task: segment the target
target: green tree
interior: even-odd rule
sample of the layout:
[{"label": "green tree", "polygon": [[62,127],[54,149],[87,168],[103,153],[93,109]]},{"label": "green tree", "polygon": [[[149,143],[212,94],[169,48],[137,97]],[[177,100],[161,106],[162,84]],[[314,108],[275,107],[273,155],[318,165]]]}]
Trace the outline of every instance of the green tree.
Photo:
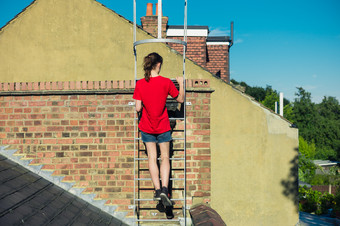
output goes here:
[{"label": "green tree", "polygon": [[316,149],[315,159],[326,160],[338,161],[337,160],[337,152],[334,150],[330,148],[325,147],[321,147]]},{"label": "green tree", "polygon": [[245,93],[253,97],[259,102],[263,101],[265,99],[266,95],[266,90],[264,88],[260,87],[252,87],[248,86],[247,88],[246,86],[246,89]]},{"label": "green tree", "polygon": [[292,123],[294,124],[295,122],[295,118],[294,114],[293,105],[290,103],[288,103],[288,104],[284,106],[284,117]]},{"label": "green tree", "polygon": [[275,92],[270,86],[267,86],[266,91],[266,95],[263,101],[261,101],[262,104],[268,108],[274,111],[275,109],[275,102],[279,102],[279,96],[276,90]]},{"label": "green tree", "polygon": [[304,155],[306,158],[310,159],[314,159],[315,154],[316,152],[316,148],[314,143],[309,144],[308,142],[304,140],[302,136],[299,136],[299,149],[300,153]]},{"label": "green tree", "polygon": [[[319,127],[318,126],[319,131],[318,135],[315,140],[316,140],[318,148],[320,148],[320,154],[328,153],[329,159],[340,161],[340,107],[339,102],[336,98],[332,97],[324,97],[321,103],[316,106],[318,112],[320,116]],[[337,155],[334,157],[334,153]]]},{"label": "green tree", "polygon": [[317,127],[318,121],[318,117],[315,105],[311,100],[311,93],[305,91],[302,87],[297,87],[298,91],[296,94],[297,98],[295,100],[293,104],[293,108],[294,120],[299,129],[299,134],[305,139],[309,142],[313,142],[318,132]]},{"label": "green tree", "polygon": [[316,168],[317,168],[315,164],[310,159],[306,158],[306,156],[300,153],[299,154],[299,163],[298,174],[299,180],[308,183],[314,177]]},{"label": "green tree", "polygon": [[320,104],[317,106],[319,114],[323,117],[328,119],[331,120],[339,120],[340,118],[340,108],[339,101],[334,97],[327,97],[325,96]]}]

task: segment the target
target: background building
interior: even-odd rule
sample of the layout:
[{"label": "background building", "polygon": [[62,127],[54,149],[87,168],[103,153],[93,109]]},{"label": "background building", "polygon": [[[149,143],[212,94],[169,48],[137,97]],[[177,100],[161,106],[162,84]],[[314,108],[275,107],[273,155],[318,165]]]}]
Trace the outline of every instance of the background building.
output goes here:
[{"label": "background building", "polygon": [[[209,32],[208,26],[187,26],[187,49],[186,56],[199,65],[205,68],[213,74],[219,77],[228,83],[230,82],[229,52],[230,48],[233,43],[233,37],[225,36],[208,36]],[[146,16],[141,18],[142,28],[155,37],[157,37],[158,15],[156,6],[156,15],[153,14],[153,7],[152,3],[148,3],[147,8]],[[162,38],[176,39],[183,40],[184,32],[184,25],[168,25],[169,18],[163,15],[162,20]],[[170,43],[168,45],[179,52],[183,52],[182,46],[178,44]],[[231,36],[233,36],[233,25],[231,25]]]}]

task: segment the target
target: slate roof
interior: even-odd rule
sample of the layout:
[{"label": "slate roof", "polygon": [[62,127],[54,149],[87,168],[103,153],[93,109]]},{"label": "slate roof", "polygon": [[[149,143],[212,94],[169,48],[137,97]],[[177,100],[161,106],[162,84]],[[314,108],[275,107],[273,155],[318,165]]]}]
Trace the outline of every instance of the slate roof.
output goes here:
[{"label": "slate roof", "polygon": [[0,154],[0,225],[16,225],[20,224],[33,225],[96,225],[126,225],[119,220],[89,203],[61,188],[30,171]]}]

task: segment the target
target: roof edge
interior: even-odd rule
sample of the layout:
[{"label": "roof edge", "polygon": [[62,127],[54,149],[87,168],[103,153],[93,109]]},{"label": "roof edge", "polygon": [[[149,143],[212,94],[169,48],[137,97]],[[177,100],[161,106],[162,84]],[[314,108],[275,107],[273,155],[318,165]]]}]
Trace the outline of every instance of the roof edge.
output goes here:
[{"label": "roof edge", "polygon": [[37,1],[38,0],[33,0],[32,2],[17,14],[3,26],[0,29],[0,33],[3,32],[3,31],[11,22],[15,20],[23,13],[29,8],[34,5]]}]

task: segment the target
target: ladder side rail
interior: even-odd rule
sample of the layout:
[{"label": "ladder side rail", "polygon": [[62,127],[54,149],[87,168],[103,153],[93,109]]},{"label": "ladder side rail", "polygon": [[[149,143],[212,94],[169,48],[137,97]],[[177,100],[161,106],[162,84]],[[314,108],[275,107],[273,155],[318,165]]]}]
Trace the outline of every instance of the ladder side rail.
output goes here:
[{"label": "ladder side rail", "polygon": [[158,39],[161,39],[162,37],[162,33],[161,35],[162,29],[162,0],[158,0]]},{"label": "ladder side rail", "polygon": [[[186,226],[187,219],[186,218],[187,205],[186,188],[187,190],[186,183],[187,185],[186,176],[186,79],[185,72],[186,51],[187,45],[186,45],[184,46],[183,47],[183,76],[184,88],[183,86],[184,92],[184,211],[183,215],[184,219],[184,225]],[[187,0],[185,0],[184,13],[184,37],[183,39],[186,44],[187,42]]]},{"label": "ladder side rail", "polygon": [[[133,217],[137,216],[136,215],[136,183],[137,181],[135,180],[136,176],[136,161],[134,160],[134,169],[133,167],[134,173],[134,189],[133,194],[134,192],[133,209]],[[133,0],[133,41],[135,44],[136,40],[136,0]],[[137,70],[137,55],[136,50],[137,49],[133,48],[134,54],[134,73],[135,79],[134,84],[136,88]],[[137,159],[136,158],[136,152],[138,149],[136,151],[136,133],[137,123],[135,119],[134,121],[134,159]],[[134,116],[135,114],[135,118],[138,118],[138,115],[136,111],[135,110]]]}]

